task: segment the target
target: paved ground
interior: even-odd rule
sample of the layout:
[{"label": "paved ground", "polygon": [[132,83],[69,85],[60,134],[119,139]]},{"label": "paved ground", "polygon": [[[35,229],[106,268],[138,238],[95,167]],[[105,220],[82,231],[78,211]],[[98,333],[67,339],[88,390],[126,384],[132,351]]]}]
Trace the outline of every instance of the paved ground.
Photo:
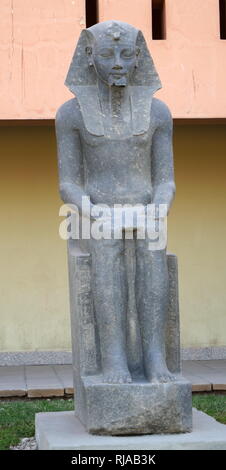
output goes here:
[{"label": "paved ground", "polygon": [[[45,366],[18,366],[0,367],[0,397],[21,397],[26,396],[30,398],[39,397],[58,397],[67,396],[73,394],[72,365],[63,365]],[[192,384],[193,391],[226,391],[226,360],[210,360],[206,361],[183,361],[183,374]]]}]

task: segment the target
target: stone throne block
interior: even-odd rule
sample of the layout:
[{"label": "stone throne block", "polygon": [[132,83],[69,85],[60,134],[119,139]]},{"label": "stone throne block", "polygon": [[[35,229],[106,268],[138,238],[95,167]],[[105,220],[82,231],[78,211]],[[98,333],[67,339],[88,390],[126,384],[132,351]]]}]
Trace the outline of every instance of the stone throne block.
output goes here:
[{"label": "stone throne block", "polygon": [[127,240],[126,247],[126,257],[129,294],[127,317],[127,349],[128,363],[133,381],[128,384],[109,384],[103,382],[101,371],[101,354],[92,296],[91,281],[91,256],[89,252],[81,250],[75,241],[69,239],[68,246],[69,276],[73,361],[73,375],[75,391],[75,414],[83,424],[88,432],[95,434],[124,435],[135,434],[172,433],[189,432],[192,428],[191,384],[181,376],[178,286],[177,257],[171,253],[167,255],[169,278],[169,303],[166,333],[166,358],[168,369],[176,375],[176,381],[165,383],[151,383],[146,380],[143,370],[142,351],[139,335],[139,328],[135,302],[134,283],[135,266],[134,259],[134,240]]}]

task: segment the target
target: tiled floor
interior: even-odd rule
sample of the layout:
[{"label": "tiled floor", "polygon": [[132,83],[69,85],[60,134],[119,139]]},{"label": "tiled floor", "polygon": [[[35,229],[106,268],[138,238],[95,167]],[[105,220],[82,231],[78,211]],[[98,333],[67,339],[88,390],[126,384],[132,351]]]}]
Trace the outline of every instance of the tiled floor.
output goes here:
[{"label": "tiled floor", "polygon": [[[55,365],[45,366],[16,366],[0,367],[0,397],[21,397],[26,396],[31,398],[38,397],[59,397],[73,394],[72,365]],[[183,374],[192,384],[193,391],[226,391],[226,360],[210,360],[206,361],[183,361]]]}]

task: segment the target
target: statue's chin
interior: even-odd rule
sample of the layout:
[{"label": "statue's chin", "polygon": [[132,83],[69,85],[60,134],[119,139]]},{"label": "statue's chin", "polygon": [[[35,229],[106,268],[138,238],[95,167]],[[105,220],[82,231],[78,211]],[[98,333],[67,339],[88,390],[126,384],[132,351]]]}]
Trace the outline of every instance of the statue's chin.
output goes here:
[{"label": "statue's chin", "polygon": [[116,79],[112,76],[110,76],[109,79],[109,84],[110,86],[123,87],[127,86],[127,79],[126,77],[122,77],[118,79]]}]

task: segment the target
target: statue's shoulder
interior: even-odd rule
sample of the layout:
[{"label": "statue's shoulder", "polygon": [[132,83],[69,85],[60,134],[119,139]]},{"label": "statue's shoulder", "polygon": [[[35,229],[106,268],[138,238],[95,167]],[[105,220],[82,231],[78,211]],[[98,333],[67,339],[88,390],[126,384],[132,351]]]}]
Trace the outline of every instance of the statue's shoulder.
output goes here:
[{"label": "statue's shoulder", "polygon": [[151,110],[152,116],[156,121],[158,126],[171,126],[172,124],[172,116],[169,107],[162,101],[156,98],[153,98]]},{"label": "statue's shoulder", "polygon": [[55,120],[56,122],[56,126],[64,125],[64,127],[73,128],[79,128],[79,125],[81,121],[81,113],[77,98],[75,97],[67,101],[60,106],[57,111]]}]

